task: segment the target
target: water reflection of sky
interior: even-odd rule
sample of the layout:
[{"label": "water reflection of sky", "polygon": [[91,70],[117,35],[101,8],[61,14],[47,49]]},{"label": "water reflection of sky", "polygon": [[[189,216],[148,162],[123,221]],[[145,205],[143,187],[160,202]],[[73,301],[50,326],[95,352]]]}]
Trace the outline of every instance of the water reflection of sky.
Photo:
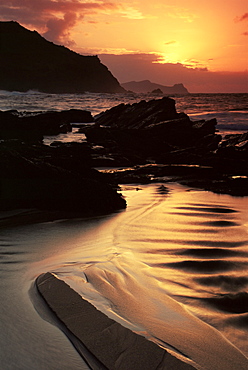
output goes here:
[{"label": "water reflection of sky", "polygon": [[[214,353],[204,345],[204,357],[199,354],[198,346],[200,333],[211,345],[211,336],[204,334],[205,330],[200,321],[195,321],[197,317],[219,329],[229,340],[242,350],[246,351],[247,331],[244,324],[247,315],[242,311],[247,298],[246,293],[247,289],[248,197],[240,198],[189,189],[175,184],[170,184],[167,191],[159,184],[134,186],[124,185],[122,192],[128,203],[127,209],[108,216],[97,217],[89,219],[65,220],[23,226],[1,231],[1,257],[0,264],[2,296],[1,315],[5,332],[24,333],[21,342],[18,335],[2,338],[9,349],[5,354],[7,364],[13,351],[17,353],[16,361],[26,364],[30,359],[36,363],[61,363],[63,357],[59,349],[56,356],[56,345],[66,348],[57,337],[52,348],[52,356],[47,357],[46,336],[47,327],[32,309],[28,292],[33,281],[39,274],[50,271],[67,282],[76,291],[104,312],[129,327],[148,336],[164,346],[172,345],[184,354],[189,355],[197,361],[208,361],[208,351]],[[218,337],[218,346],[223,353],[225,366],[227,361],[232,364],[231,359],[226,356],[226,344],[221,345],[222,339]],[[49,330],[49,336],[54,339],[54,333]],[[39,345],[39,351],[34,351],[35,345]],[[21,358],[31,350],[31,355]],[[242,312],[235,312],[237,306]],[[30,337],[36,340],[30,343]]]},{"label": "water reflection of sky", "polygon": [[[101,224],[91,232],[82,235],[82,248],[79,243],[63,257],[68,263],[56,267],[56,255],[53,271],[87,299],[105,312],[133,329],[145,332],[157,338],[157,325],[147,328],[148,323],[159,313],[170,322],[178,313],[178,309],[167,311],[167,295],[181,303],[198,317],[221,330],[231,341],[244,350],[247,333],[245,329],[241,329],[233,320],[237,318],[237,313],[233,312],[231,301],[237,306],[248,284],[246,276],[248,257],[247,253],[248,235],[247,229],[248,217],[247,212],[248,198],[238,198],[201,191],[187,189],[178,185],[170,186],[167,192],[161,191],[161,185],[149,185],[129,188],[125,186],[123,193],[128,203],[127,210]],[[225,307],[224,312],[222,297],[230,294],[231,298],[224,303]],[[137,308],[141,304],[146,306],[145,312]],[[168,298],[169,308],[173,302]],[[214,283],[218,276],[219,284]],[[243,311],[238,318],[242,320]],[[165,324],[161,321],[160,326]]]},{"label": "water reflection of sky", "polygon": [[81,133],[78,132],[78,128],[74,127],[73,127],[71,132],[66,133],[62,133],[58,135],[45,136],[43,140],[43,142],[45,145],[49,145],[55,141],[62,142],[62,143],[77,142],[81,143],[86,141],[86,137],[85,134]]}]

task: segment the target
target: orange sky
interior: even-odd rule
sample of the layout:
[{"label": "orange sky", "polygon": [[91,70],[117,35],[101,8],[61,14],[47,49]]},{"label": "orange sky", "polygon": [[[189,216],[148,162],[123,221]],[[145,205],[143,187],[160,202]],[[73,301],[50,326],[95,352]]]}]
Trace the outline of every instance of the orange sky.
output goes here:
[{"label": "orange sky", "polygon": [[122,83],[131,80],[149,79],[154,82],[169,85],[180,82],[184,83],[191,92],[212,92],[224,90],[228,92],[248,91],[247,82],[244,78],[248,68],[248,31],[247,27],[248,17],[248,7],[247,0],[175,0],[140,0],[134,1],[124,0],[120,1],[82,0],[10,0],[6,1],[0,0],[0,20],[16,20],[25,27],[36,30],[49,40],[67,46],[80,53],[98,54],[101,60]]}]

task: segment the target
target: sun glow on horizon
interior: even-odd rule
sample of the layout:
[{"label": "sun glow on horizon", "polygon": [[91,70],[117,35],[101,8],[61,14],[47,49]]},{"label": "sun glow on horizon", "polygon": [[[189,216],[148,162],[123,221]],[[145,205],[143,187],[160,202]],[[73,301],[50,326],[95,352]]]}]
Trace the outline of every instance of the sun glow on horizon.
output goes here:
[{"label": "sun glow on horizon", "polygon": [[[206,68],[212,71],[243,71],[247,69],[247,55],[246,51],[247,39],[244,34],[246,17],[236,18],[234,10],[237,6],[228,0],[225,4],[225,9],[221,6],[211,7],[211,0],[208,6],[203,4],[192,7],[197,1],[191,0],[187,6],[180,1],[181,5],[165,4],[160,1],[156,1],[150,6],[147,1],[137,2],[131,7],[126,2],[122,3],[122,10],[118,9],[110,15],[98,14],[98,22],[86,26],[91,31],[86,34],[81,30],[85,29],[85,24],[80,24],[74,29],[77,30],[76,43],[83,46],[79,48],[82,53],[84,47],[96,54],[110,53],[119,55],[122,49],[126,53],[141,53],[161,55],[155,63],[161,64],[166,63],[179,63],[189,68]],[[237,3],[243,3],[243,0],[238,0]]]},{"label": "sun glow on horizon", "polygon": [[[20,5],[20,0],[11,0],[11,5],[0,5],[0,20],[15,20],[29,29],[36,30],[50,41],[67,46],[80,54],[105,54],[122,56],[133,54],[137,60],[137,54],[150,56],[149,62],[152,70],[154,66],[161,66],[169,64],[180,64],[186,69],[206,70],[213,72],[242,73],[248,69],[248,32],[247,28],[248,16],[247,0],[207,0],[209,1],[188,0],[186,4],[184,0],[167,0],[165,4],[164,0],[137,0],[133,2],[129,0],[109,0],[108,2],[101,0],[94,1],[90,0],[27,0]],[[118,74],[116,77],[121,80],[128,78]],[[148,68],[144,72],[144,80],[147,76]],[[123,65],[122,72],[127,68]]]}]

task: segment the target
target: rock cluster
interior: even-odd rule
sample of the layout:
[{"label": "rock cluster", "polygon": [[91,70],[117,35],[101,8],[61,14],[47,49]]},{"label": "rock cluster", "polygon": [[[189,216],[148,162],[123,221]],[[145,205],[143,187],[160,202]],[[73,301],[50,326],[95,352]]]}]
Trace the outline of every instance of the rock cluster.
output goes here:
[{"label": "rock cluster", "polygon": [[[130,105],[121,104],[95,117],[96,124],[84,131],[88,141],[95,150],[92,155],[93,161],[98,166],[133,166],[142,165],[142,177],[144,181],[144,171],[147,171],[148,178],[156,177],[157,169],[161,176],[175,175],[175,171],[179,172],[176,180],[186,182],[192,186],[197,186],[216,191],[244,195],[248,194],[247,180],[248,170],[248,140],[247,133],[242,135],[231,135],[224,138],[216,131],[217,119],[193,121],[185,114],[176,112],[174,99],[165,98],[147,102],[143,101]],[[140,167],[135,170],[114,174],[120,183],[140,179]],[[147,165],[152,163],[152,171]],[[164,165],[162,170],[160,165],[159,170],[157,164]]]},{"label": "rock cluster", "polygon": [[63,149],[50,147],[39,144],[29,144],[21,142],[17,140],[10,140],[0,145],[1,167],[1,210],[5,210],[23,208],[35,208],[46,211],[57,212],[62,212],[73,215],[91,215],[108,213],[125,207],[125,201],[101,176],[98,172],[90,168],[87,160],[88,156],[88,152],[87,148],[75,145],[69,145]]},{"label": "rock cluster", "polygon": [[[86,129],[82,129],[87,137],[88,142],[100,146],[106,162],[106,158],[113,162],[114,158],[117,165],[132,165],[148,163],[190,163],[211,153],[218,148],[221,137],[215,133],[216,120],[202,121],[192,122],[186,114],[176,112],[174,100],[165,97],[157,100],[143,101],[130,105],[121,104],[95,117],[95,125]],[[101,158],[96,158],[97,162]]]},{"label": "rock cluster", "polygon": [[9,111],[0,111],[0,139],[20,139],[26,141],[34,142],[43,140],[44,135],[57,135],[60,133],[65,133],[72,130],[71,122],[84,123],[90,123],[94,120],[90,112],[82,110],[72,109],[65,111],[57,112],[53,111],[49,112],[41,112],[25,113],[19,114],[18,111],[13,110]]},{"label": "rock cluster", "polygon": [[78,110],[69,110],[60,112],[51,112],[21,115],[14,111],[0,112],[0,153],[1,175],[1,199],[0,206],[1,210],[24,208],[34,208],[52,213],[56,213],[55,217],[62,213],[68,215],[90,215],[107,213],[125,207],[125,201],[101,176],[98,172],[91,168],[90,150],[87,143],[71,143],[63,145],[45,146],[42,142],[44,135],[55,135],[71,131],[73,122],[84,123],[92,122],[93,118],[90,112]]},{"label": "rock cluster", "polygon": [[[237,195],[248,195],[248,133],[240,135],[230,135],[224,138],[216,132],[216,120],[203,121],[193,121],[185,114],[176,112],[174,99],[166,98],[128,105],[121,104],[95,117],[95,123],[86,124],[94,120],[89,112],[77,110],[20,115],[17,111],[0,112],[1,122],[0,126],[1,200],[1,210],[34,207],[43,210],[83,214],[85,215],[110,212],[125,207],[125,200],[115,191],[119,183],[162,181],[178,181],[187,185]],[[78,129],[86,135],[88,142],[76,143],[61,143],[56,141],[50,147],[42,144],[43,135],[56,135],[61,132],[71,131],[73,122],[85,122]],[[125,170],[102,174],[93,168],[100,167],[119,167],[129,167]]]}]

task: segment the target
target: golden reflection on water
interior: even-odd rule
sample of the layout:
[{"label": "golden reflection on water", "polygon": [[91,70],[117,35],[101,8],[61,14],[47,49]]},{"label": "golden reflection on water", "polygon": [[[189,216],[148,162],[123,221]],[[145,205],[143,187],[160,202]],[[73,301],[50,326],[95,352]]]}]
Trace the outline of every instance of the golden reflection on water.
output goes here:
[{"label": "golden reflection on water", "polygon": [[[211,324],[224,334],[228,339],[245,353],[246,347],[247,330],[245,326],[247,319],[247,296],[248,228],[248,198],[238,198],[189,189],[179,185],[171,184],[168,191],[162,185],[156,185],[124,187],[123,194],[127,200],[128,206],[127,210],[110,217],[104,218],[80,234],[80,221],[78,225],[77,241],[66,250],[66,243],[70,242],[70,238],[64,240],[59,253],[45,261],[47,268],[65,281],[74,289],[104,312],[113,317],[132,329],[140,332],[181,356],[199,364],[204,362],[202,350],[211,352],[213,366],[219,369],[230,368],[227,361],[237,361],[237,366],[243,363],[238,352],[216,332],[205,326],[204,322]],[[225,354],[222,365],[215,362],[217,357],[221,356],[221,351]],[[205,342],[206,334],[209,338]],[[215,342],[221,343],[218,347]]]}]

